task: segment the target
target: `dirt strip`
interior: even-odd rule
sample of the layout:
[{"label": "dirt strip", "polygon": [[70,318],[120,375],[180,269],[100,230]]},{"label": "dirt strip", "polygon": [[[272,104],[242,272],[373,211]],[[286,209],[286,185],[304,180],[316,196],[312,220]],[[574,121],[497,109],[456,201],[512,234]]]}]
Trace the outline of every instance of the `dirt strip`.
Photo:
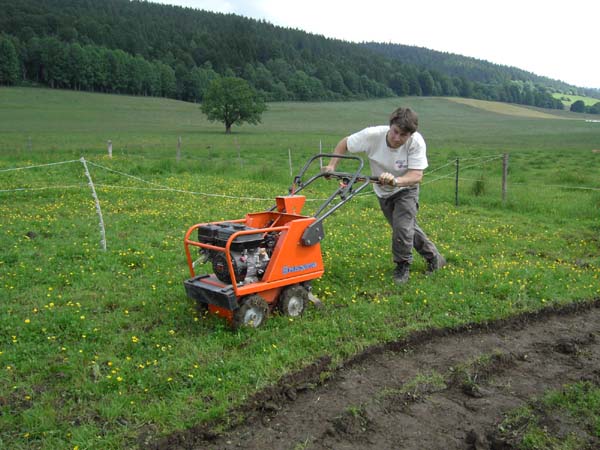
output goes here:
[{"label": "dirt strip", "polygon": [[[473,324],[454,329],[432,330],[415,334],[402,341],[371,347],[339,368],[333,369],[328,358],[323,358],[302,371],[286,377],[276,385],[257,394],[242,408],[233,413],[247,416],[245,422],[221,435],[211,432],[213,424],[204,424],[148,443],[148,436],[140,436],[140,447],[158,449],[333,449],[337,450],[392,449],[513,449],[516,437],[500,432],[498,426],[505,414],[551,389],[560,389],[562,385],[584,380],[600,386],[600,298],[590,302],[549,309],[487,324]],[[563,435],[574,432],[592,448],[600,448],[600,441],[575,420],[556,416],[543,425]],[[324,371],[334,371],[324,383],[319,381]]]}]

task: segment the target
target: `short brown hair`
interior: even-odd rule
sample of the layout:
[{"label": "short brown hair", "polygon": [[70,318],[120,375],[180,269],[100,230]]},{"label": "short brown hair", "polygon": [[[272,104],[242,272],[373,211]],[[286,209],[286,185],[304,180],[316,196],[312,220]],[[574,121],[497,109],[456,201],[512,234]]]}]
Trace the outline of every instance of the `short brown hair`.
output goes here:
[{"label": "short brown hair", "polygon": [[418,116],[412,109],[408,108],[401,107],[398,108],[391,114],[389,124],[391,125],[389,126],[396,125],[403,131],[413,133],[418,129]]}]

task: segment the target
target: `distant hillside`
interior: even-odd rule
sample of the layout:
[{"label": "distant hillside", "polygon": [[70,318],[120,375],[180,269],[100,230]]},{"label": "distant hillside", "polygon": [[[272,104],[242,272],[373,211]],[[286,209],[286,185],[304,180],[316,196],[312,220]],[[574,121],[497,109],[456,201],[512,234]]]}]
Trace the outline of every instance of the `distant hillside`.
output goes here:
[{"label": "distant hillside", "polygon": [[243,77],[269,101],[300,100],[346,100],[408,95],[425,96],[458,96],[526,104],[549,108],[562,108],[562,103],[550,94],[556,90],[573,94],[582,93],[576,88],[517,69],[415,47],[384,44],[353,44],[230,14],[222,14],[133,0],[0,0],[0,85],[36,83],[56,88],[170,97],[198,103],[213,79],[222,75]]},{"label": "distant hillside", "polygon": [[508,80],[528,81],[548,86],[558,90],[568,90],[574,87],[565,83],[531,73],[518,68],[496,64],[474,58],[412,46],[393,44],[376,43],[370,42],[362,45],[388,57],[431,70],[436,70],[450,76],[461,77],[475,82],[500,84]]}]

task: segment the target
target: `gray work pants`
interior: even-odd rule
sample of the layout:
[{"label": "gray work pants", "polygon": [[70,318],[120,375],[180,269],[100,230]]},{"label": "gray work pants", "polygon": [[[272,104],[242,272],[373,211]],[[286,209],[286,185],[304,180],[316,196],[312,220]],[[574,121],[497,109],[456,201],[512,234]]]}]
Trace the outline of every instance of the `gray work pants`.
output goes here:
[{"label": "gray work pants", "polygon": [[393,259],[395,263],[406,263],[411,264],[413,259],[412,251],[413,247],[425,260],[430,260],[440,254],[437,248],[418,225],[416,219],[418,209],[419,187],[417,186],[402,190],[386,199],[379,198],[380,207],[392,229],[392,249]]}]

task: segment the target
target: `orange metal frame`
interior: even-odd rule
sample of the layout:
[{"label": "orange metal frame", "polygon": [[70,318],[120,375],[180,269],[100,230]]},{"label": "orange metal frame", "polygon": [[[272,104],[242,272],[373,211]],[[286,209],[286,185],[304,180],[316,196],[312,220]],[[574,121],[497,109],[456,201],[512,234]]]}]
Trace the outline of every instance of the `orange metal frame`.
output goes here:
[{"label": "orange metal frame", "polygon": [[[271,306],[275,303],[283,287],[319,278],[324,272],[320,243],[309,246],[302,245],[301,238],[306,228],[315,221],[315,217],[299,215],[306,200],[303,195],[277,196],[276,201],[277,211],[271,211],[247,214],[245,218],[227,221],[229,223],[241,223],[254,229],[238,231],[232,234],[224,247],[199,242],[190,238],[192,233],[203,225],[223,223],[223,221],[196,224],[190,227],[185,235],[184,244],[188,265],[192,278],[196,276],[189,246],[202,248],[225,253],[229,272],[232,280],[235,280],[235,273],[230,253],[231,244],[238,236],[278,232],[279,236],[263,277],[259,282],[238,285],[237,281],[232,283],[234,294],[238,299],[251,294],[259,294]],[[218,314],[231,318],[233,312],[210,304],[209,309]],[[212,275],[205,282],[221,287],[227,286]]]}]

